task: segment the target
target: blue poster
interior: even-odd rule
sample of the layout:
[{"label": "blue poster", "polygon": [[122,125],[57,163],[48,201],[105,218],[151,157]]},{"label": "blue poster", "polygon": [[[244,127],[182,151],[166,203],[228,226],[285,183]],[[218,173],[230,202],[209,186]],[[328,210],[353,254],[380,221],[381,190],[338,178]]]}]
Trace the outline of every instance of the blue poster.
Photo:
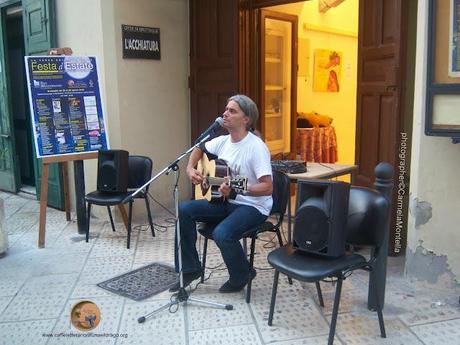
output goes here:
[{"label": "blue poster", "polygon": [[38,158],[57,155],[81,153],[100,150],[109,148],[101,100],[96,58],[83,56],[26,56],[25,61],[30,103],[34,132],[35,146]]}]

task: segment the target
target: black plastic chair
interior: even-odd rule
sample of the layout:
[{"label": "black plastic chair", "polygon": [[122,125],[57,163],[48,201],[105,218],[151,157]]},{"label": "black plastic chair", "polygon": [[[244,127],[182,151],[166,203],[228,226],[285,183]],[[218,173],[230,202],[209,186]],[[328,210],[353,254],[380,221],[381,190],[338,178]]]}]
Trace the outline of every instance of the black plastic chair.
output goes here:
[{"label": "black plastic chair", "polygon": [[[290,194],[290,181],[287,175],[278,171],[273,171],[273,191],[272,195],[273,199],[273,205],[270,215],[278,217],[276,223],[273,223],[269,220],[249,230],[243,234],[242,238],[246,239],[251,238],[250,267],[253,270],[255,249],[255,242],[258,235],[264,232],[275,232],[277,236],[280,246],[283,246],[283,242],[280,230],[283,221],[287,206],[288,199]],[[213,227],[207,226],[205,223],[205,227],[197,229],[204,238],[204,242],[202,258],[202,271],[201,282],[205,282],[204,281],[208,239],[212,239],[212,233]],[[246,302],[250,303],[252,279],[248,282],[247,287]],[[292,280],[288,281],[292,284]]]},{"label": "black plastic chair", "polygon": [[386,336],[382,312],[384,297],[386,270],[386,262],[388,247],[389,213],[390,208],[389,195],[391,195],[393,170],[388,163],[379,165],[376,169],[376,176],[381,181],[387,182],[378,186],[376,178],[376,187],[382,187],[377,191],[362,187],[351,186],[349,200],[348,220],[346,228],[348,243],[362,247],[371,246],[370,260],[366,259],[363,255],[355,253],[349,253],[337,258],[324,257],[296,249],[290,244],[273,251],[268,255],[268,261],[275,269],[273,288],[268,321],[268,325],[272,326],[277,290],[278,280],[280,272],[288,276],[301,281],[316,283],[320,305],[324,306],[319,283],[322,279],[331,278],[337,280],[328,344],[333,344],[342,286],[342,282],[357,268],[371,272],[369,284],[369,299],[374,301],[378,317],[381,335],[384,339]]},{"label": "black plastic chair", "polygon": [[[145,184],[151,177],[153,163],[149,157],[131,155],[128,160],[128,180],[128,191],[121,193],[115,193],[99,191],[94,191],[84,196],[87,203],[87,218],[86,243],[89,239],[89,232],[91,205],[93,204],[101,206],[106,206],[108,211],[112,228],[115,232],[115,227],[110,207],[113,206],[123,204],[124,200],[138,188]],[[144,198],[147,210],[148,218],[152,233],[152,236],[155,236],[152,218],[148,198],[148,191],[149,185],[144,190],[135,195],[134,198],[129,198],[128,224],[127,229],[127,248],[130,249],[130,243],[132,219],[132,207],[135,198]]]}]

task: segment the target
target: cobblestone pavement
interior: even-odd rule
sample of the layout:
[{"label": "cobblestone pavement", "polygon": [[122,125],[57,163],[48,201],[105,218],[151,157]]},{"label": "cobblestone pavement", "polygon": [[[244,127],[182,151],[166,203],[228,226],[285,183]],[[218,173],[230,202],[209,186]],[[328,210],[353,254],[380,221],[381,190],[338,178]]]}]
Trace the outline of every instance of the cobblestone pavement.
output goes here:
[{"label": "cobblestone pavement", "polygon": [[[229,311],[194,305],[180,305],[177,310],[164,310],[142,324],[137,323],[137,318],[169,302],[171,294],[166,291],[139,302],[122,297],[100,288],[96,284],[123,273],[154,262],[173,264],[174,232],[167,214],[155,215],[156,237],[152,237],[149,228],[142,224],[136,224],[131,241],[131,249],[126,249],[126,231],[121,223],[117,223],[117,231],[113,232],[107,219],[91,220],[91,240],[86,244],[83,235],[78,234],[76,221],[65,222],[65,213],[49,208],[47,214],[46,248],[37,248],[38,232],[39,204],[33,197],[0,192],[5,204],[5,226],[8,233],[9,249],[0,262],[0,344],[10,345],[39,344],[169,344],[173,345],[226,344],[244,344],[309,345],[326,344],[334,294],[332,283],[322,283],[325,308],[320,308],[313,284],[302,284],[296,281],[290,286],[284,276],[280,281],[273,327],[267,325],[273,273],[266,260],[266,254],[276,246],[269,235],[257,241],[256,264],[258,274],[253,283],[251,304],[245,303],[245,292],[230,294],[218,294],[218,288],[228,278],[219,253],[212,243],[208,253],[208,266],[213,268],[211,277],[194,291],[192,297],[233,305],[235,310]],[[368,279],[365,272],[354,274],[345,281],[337,325],[335,344],[349,345],[372,344],[410,345],[427,344],[460,344],[460,321],[459,290],[454,288],[445,290],[409,281],[403,275],[404,258],[389,258],[384,316],[387,334],[387,339],[380,339],[377,316],[366,308]],[[80,331],[70,324],[71,307],[82,300],[90,300],[100,308],[101,320],[97,328],[89,332]]]}]

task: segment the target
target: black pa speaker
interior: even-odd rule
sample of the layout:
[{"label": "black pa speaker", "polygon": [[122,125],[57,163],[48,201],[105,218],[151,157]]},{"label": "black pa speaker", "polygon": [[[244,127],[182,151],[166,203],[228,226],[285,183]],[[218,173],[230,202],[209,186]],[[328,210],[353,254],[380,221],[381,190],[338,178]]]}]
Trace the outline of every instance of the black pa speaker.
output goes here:
[{"label": "black pa speaker", "polygon": [[98,191],[109,192],[126,192],[128,185],[128,161],[129,153],[124,150],[100,150],[98,154],[98,164],[97,187]]},{"label": "black pa speaker", "polygon": [[307,252],[324,256],[335,257],[343,255],[345,251],[346,231],[346,226],[348,214],[348,205],[350,185],[347,183],[339,181],[319,180],[310,180],[308,181],[299,181],[297,188],[297,208],[293,235],[294,247]]}]

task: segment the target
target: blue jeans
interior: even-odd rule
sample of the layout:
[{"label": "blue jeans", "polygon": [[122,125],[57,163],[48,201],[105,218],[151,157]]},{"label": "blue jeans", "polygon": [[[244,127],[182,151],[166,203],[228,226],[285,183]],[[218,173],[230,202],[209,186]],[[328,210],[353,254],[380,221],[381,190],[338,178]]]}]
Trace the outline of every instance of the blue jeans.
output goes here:
[{"label": "blue jeans", "polygon": [[[251,228],[263,222],[267,217],[258,211],[255,207],[243,205],[237,205],[226,202],[209,202],[206,200],[192,200],[180,203],[179,208],[179,219],[181,239],[182,267],[183,273],[189,273],[201,270],[201,265],[196,248],[197,233],[196,228],[196,222],[206,222],[213,228],[212,233],[213,238],[220,250],[224,261],[228,269],[230,283],[235,286],[243,284],[247,282],[249,278],[249,263],[245,253],[239,241],[244,233]],[[176,271],[179,272],[177,250],[177,237],[175,243],[175,261]]]}]

